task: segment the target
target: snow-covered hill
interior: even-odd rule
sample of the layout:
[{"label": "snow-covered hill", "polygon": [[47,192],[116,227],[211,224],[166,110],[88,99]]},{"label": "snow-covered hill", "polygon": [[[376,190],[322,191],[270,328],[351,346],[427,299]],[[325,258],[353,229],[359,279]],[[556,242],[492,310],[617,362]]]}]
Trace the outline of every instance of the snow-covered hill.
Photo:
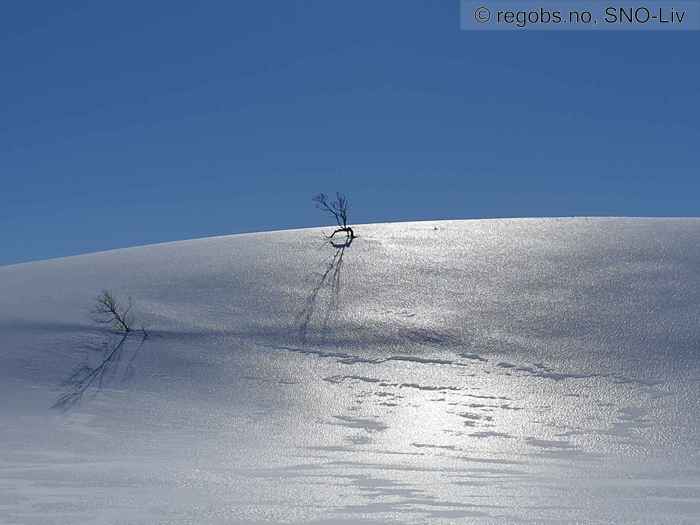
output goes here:
[{"label": "snow-covered hill", "polygon": [[[424,222],[359,226],[354,243],[343,250],[324,243],[321,229],[241,235],[179,242],[3,267],[0,275],[0,524],[401,523],[696,523],[700,522],[700,219],[549,219]],[[80,403],[66,411],[50,407],[72,388],[64,383],[78,366],[95,366],[120,340],[89,319],[94,299],[103,288],[133,301],[135,314],[150,336],[129,335],[101,380],[87,389]]]}]

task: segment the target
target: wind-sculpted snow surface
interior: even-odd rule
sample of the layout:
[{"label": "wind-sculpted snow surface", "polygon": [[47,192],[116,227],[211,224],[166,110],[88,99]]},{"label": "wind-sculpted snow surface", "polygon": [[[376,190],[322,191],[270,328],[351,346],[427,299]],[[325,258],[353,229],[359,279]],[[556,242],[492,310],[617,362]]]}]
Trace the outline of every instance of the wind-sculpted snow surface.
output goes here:
[{"label": "wind-sculpted snow surface", "polygon": [[[0,268],[0,524],[400,523],[613,523],[688,524],[700,522],[700,220],[630,219],[549,219],[436,222],[358,226],[351,247],[325,244],[320,229],[231,236],[157,245]],[[148,339],[124,342],[90,322],[89,313],[95,294],[104,289],[133,299],[135,313],[148,329]],[[103,364],[107,354],[109,368],[72,398],[70,377]],[[71,404],[50,408],[68,394]]]}]

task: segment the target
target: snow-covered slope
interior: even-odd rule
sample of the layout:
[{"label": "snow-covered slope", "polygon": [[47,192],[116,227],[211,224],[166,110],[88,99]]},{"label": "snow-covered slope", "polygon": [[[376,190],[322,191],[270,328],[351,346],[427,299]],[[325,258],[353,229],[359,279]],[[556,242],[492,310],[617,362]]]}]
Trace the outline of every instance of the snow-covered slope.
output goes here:
[{"label": "snow-covered slope", "polygon": [[[700,219],[549,219],[430,222],[359,226],[359,238],[343,250],[324,243],[320,229],[242,235],[171,243],[5,267],[0,275],[0,524],[364,523],[698,523],[700,519],[700,352]],[[79,404],[65,411],[49,407],[72,387],[61,384],[81,365],[95,366],[120,340],[89,319],[94,298],[103,288],[133,301],[135,314],[150,334],[144,341],[135,333],[119,349],[101,384],[90,387]]]}]

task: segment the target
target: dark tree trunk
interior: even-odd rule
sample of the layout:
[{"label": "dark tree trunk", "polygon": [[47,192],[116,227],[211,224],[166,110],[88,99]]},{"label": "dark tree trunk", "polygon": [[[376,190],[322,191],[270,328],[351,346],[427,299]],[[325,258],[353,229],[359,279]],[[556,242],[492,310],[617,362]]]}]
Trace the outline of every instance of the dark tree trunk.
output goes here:
[{"label": "dark tree trunk", "polygon": [[338,228],[329,236],[332,238],[334,237],[336,233],[338,233],[342,232],[346,234],[350,240],[351,240],[355,238],[355,236],[354,232],[352,228],[347,226],[342,227]]}]

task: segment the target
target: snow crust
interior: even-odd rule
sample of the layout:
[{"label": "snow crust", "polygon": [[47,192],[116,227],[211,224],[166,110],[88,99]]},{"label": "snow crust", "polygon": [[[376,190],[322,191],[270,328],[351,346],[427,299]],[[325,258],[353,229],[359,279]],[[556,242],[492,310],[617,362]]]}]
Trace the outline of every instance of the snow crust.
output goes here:
[{"label": "snow crust", "polygon": [[[700,219],[575,219],[419,222],[357,226],[355,242],[343,250],[324,243],[321,229],[250,234],[178,242],[2,267],[0,275],[0,524],[388,523],[700,523]],[[78,366],[94,366],[119,337],[89,319],[94,299],[103,288],[134,302],[134,312],[150,337],[130,337],[99,388],[89,388],[79,405],[65,411],[50,407],[69,387],[62,384]]]}]

